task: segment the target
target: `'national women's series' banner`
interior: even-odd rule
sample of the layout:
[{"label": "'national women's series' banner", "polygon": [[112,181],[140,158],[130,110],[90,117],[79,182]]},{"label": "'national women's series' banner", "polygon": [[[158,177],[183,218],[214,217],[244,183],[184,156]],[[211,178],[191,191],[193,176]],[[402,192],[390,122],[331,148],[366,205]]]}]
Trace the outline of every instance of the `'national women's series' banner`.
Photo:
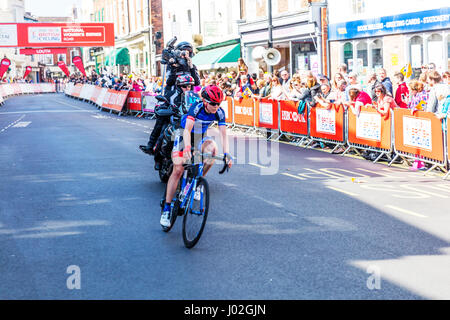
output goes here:
[{"label": "'national women's series' banner", "polygon": [[16,23],[2,23],[0,26],[0,47],[14,47],[37,48],[42,47],[46,48],[51,47],[97,47],[114,46],[115,40],[113,23]]}]

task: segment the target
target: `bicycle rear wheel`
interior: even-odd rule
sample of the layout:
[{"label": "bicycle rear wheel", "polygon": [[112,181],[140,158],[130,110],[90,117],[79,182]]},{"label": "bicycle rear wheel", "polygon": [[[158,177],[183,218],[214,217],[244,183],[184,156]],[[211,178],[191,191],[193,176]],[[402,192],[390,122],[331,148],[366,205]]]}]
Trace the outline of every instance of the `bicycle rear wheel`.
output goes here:
[{"label": "bicycle rear wheel", "polygon": [[209,187],[207,181],[203,178],[199,176],[195,190],[192,190],[189,196],[189,200],[184,217],[182,230],[184,243],[187,248],[193,248],[197,244],[203,232],[207,219],[209,208]]}]

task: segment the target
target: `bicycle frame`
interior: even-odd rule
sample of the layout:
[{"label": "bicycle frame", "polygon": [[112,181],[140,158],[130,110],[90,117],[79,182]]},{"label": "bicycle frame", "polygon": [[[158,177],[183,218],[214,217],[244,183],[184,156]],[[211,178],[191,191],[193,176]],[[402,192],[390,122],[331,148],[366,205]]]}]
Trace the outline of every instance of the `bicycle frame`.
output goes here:
[{"label": "bicycle frame", "polygon": [[[197,179],[203,175],[203,169],[204,165],[202,161],[200,164],[191,165],[187,165],[185,169],[186,171],[188,167],[197,167],[197,174],[196,176],[191,179],[193,179],[191,184],[189,187],[187,192],[179,206],[180,208],[184,208],[184,212],[186,213],[186,210],[192,206],[193,198],[191,195],[192,191],[196,189],[197,183]],[[186,186],[187,181],[186,177],[183,176],[181,182],[180,193],[183,193]],[[179,197],[181,197],[179,193],[175,195],[175,200]],[[196,214],[201,214],[201,212],[191,211]],[[174,201],[172,201],[172,208],[174,205]],[[188,200],[189,202],[187,206],[187,204]]]}]

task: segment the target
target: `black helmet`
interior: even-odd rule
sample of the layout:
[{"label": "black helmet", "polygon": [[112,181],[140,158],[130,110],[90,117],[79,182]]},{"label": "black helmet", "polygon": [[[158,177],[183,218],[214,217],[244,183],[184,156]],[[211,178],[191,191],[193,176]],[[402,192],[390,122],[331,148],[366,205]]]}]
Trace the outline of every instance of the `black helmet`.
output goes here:
[{"label": "black helmet", "polygon": [[176,49],[179,50],[185,51],[186,50],[190,52],[190,57],[192,57],[194,55],[192,43],[191,45],[189,42],[184,41],[177,44]]}]

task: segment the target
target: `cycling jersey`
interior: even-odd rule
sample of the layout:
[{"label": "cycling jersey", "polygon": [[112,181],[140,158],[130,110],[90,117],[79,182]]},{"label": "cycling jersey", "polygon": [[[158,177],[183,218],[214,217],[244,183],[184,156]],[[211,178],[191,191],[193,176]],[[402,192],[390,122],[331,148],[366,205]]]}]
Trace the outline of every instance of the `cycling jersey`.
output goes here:
[{"label": "cycling jersey", "polygon": [[220,107],[215,114],[211,114],[206,112],[205,108],[202,102],[196,104],[191,106],[187,114],[184,115],[181,120],[181,127],[185,128],[187,118],[195,121],[194,126],[192,132],[195,133],[202,134],[206,132],[208,128],[214,121],[218,121],[218,125],[221,126],[226,125],[225,120],[225,114],[224,110]]}]

